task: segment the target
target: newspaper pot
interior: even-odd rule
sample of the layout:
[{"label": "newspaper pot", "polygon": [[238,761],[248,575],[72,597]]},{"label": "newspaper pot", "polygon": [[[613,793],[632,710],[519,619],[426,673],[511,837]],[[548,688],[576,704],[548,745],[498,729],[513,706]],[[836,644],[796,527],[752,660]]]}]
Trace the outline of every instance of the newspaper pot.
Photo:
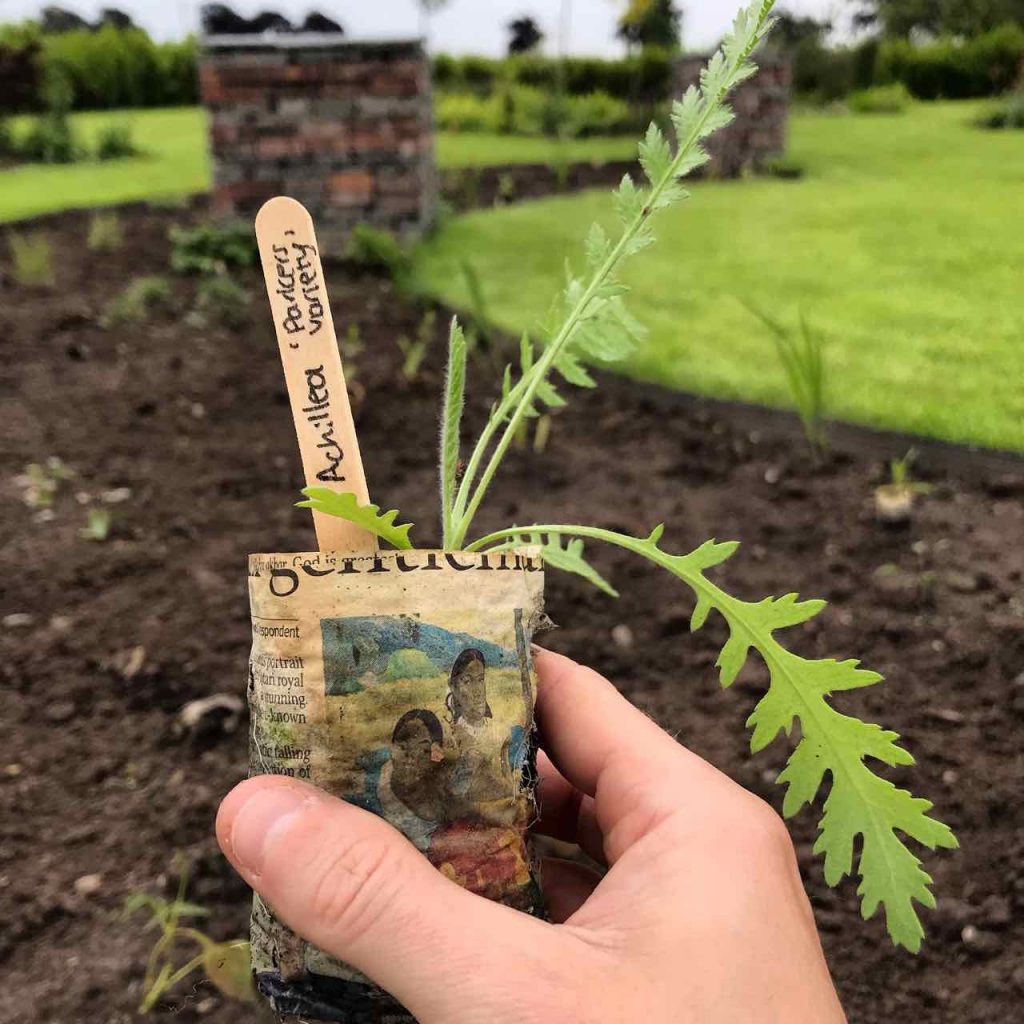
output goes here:
[{"label": "newspaper pot", "polygon": [[[250,555],[249,583],[253,636],[248,689],[251,714],[250,775],[273,773],[304,779],[387,820],[408,837],[441,872],[470,890],[533,914],[543,914],[525,834],[535,811],[534,676],[530,651],[531,634],[542,618],[543,567],[536,549],[494,554],[430,551]],[[255,897],[252,920],[252,959],[257,985],[283,1020],[369,1022],[412,1020],[407,1011],[363,975],[303,941],[274,917],[272,909]]]}]

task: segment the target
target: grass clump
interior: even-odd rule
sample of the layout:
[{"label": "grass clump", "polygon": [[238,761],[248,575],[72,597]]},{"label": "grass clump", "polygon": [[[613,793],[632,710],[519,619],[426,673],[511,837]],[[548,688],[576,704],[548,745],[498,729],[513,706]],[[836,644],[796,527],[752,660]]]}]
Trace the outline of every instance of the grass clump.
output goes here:
[{"label": "grass clump", "polygon": [[107,252],[114,251],[120,248],[124,240],[123,226],[119,215],[115,212],[108,213],[96,213],[90,219],[87,237],[87,248],[94,252]]},{"label": "grass clump", "polygon": [[747,302],[746,307],[769,330],[806,437],[812,449],[819,454],[828,448],[826,376],[823,335],[809,324],[803,313],[799,313],[799,331],[794,331]]},{"label": "grass clump", "polygon": [[102,318],[103,326],[113,327],[131,323],[142,323],[160,312],[168,311],[172,304],[172,290],[168,280],[161,276],[147,276],[135,279],[126,287],[124,291],[109,303]]},{"label": "grass clump", "polygon": [[12,276],[17,284],[26,287],[52,287],[55,283],[52,242],[41,232],[19,234],[12,231],[7,238],[12,259]]}]

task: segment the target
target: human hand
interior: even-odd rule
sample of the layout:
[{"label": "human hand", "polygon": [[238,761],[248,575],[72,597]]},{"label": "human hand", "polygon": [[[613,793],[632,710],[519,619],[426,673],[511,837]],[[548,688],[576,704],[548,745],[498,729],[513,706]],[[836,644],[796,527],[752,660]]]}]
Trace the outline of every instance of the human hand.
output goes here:
[{"label": "human hand", "polygon": [[541,740],[538,832],[577,843],[608,870],[603,876],[574,862],[545,860],[542,883],[553,924],[472,895],[447,879],[384,820],[293,779],[265,775],[241,783],[223,802],[217,819],[217,839],[237,870],[287,924],[311,942],[361,970],[397,998],[424,1024],[599,1024],[670,1021],[697,1024],[842,1024],[845,1019],[829,975],[787,830],[772,809],[675,741],[629,703],[604,678],[562,656],[539,650],[537,712]]}]

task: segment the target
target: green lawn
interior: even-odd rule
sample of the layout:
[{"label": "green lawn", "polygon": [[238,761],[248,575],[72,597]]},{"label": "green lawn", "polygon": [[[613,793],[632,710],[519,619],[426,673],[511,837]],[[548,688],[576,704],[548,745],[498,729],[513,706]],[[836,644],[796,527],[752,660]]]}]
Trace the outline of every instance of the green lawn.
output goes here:
[{"label": "green lawn", "polygon": [[[1024,134],[981,132],[968,126],[976,104],[918,105],[903,116],[844,116],[801,112],[792,122],[791,154],[808,172],[799,182],[765,179],[696,184],[691,201],[665,212],[658,225],[659,243],[636,258],[625,277],[633,289],[631,307],[651,330],[642,348],[624,369],[630,374],[690,391],[786,406],[790,402],[771,341],[738,300],[744,299],[793,324],[800,310],[826,335],[830,409],[839,418],[949,439],[1024,450]],[[580,265],[581,241],[594,218],[611,225],[608,194],[597,192],[461,216],[417,250],[417,285],[459,306],[469,306],[460,260],[470,258],[482,280],[492,319],[512,331],[533,327],[548,310],[567,255]]]},{"label": "green lawn", "polygon": [[[210,187],[211,171],[207,152],[205,119],[200,107],[170,109],[80,113],[73,118],[82,139],[90,143],[100,126],[114,120],[127,120],[133,125],[135,142],[146,154],[140,158],[106,163],[87,162],[69,166],[24,166],[0,171],[0,222],[66,209],[93,206],[206,191]],[[437,141],[438,161],[443,168],[519,162],[549,162],[555,158],[557,143],[547,139],[465,134],[440,134]],[[630,138],[595,138],[565,142],[565,160],[608,160],[631,157],[635,148]],[[24,130],[25,119],[16,119],[16,130]]]}]

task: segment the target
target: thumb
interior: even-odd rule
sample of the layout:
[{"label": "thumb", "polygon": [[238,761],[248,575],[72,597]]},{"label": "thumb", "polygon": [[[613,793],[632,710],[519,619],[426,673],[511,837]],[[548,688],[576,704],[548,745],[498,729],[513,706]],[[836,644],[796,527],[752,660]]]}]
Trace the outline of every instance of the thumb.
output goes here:
[{"label": "thumb", "polygon": [[223,801],[217,817],[217,840],[236,869],[286,924],[316,946],[354,966],[392,994],[422,1021],[457,1021],[469,1005],[477,1012],[489,1005],[494,1012],[478,1019],[503,1019],[528,990],[535,962],[559,962],[571,937],[534,918],[467,892],[440,874],[416,848],[384,820],[294,779],[263,775],[239,784]]}]

